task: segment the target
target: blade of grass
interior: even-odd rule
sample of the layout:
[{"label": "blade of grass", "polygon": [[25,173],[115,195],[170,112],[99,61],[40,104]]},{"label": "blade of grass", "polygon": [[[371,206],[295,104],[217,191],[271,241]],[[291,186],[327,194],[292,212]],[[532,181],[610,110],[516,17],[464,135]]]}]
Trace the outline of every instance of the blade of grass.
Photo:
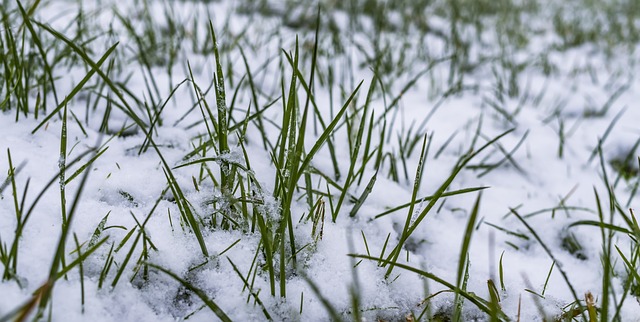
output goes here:
[{"label": "blade of grass", "polygon": [[[531,233],[538,242],[542,247],[547,254],[554,262],[558,262],[554,255],[548,247],[542,240],[532,227],[518,214],[516,210],[511,209],[511,211],[519,220]],[[558,266],[558,270],[562,276],[566,283],[576,303],[581,302],[573,286],[570,281],[568,276],[562,266]]]},{"label": "blade of grass", "polygon": [[[456,177],[459,172],[466,166],[466,164],[485,149],[492,145],[500,139],[515,130],[511,129],[499,135],[473,152],[461,157],[457,163],[449,176],[436,192],[433,197],[411,225],[405,225],[405,228],[397,245],[388,256],[388,262],[392,263],[396,262],[404,245],[407,240],[435,205]],[[385,275],[388,277],[392,272],[394,265],[390,265]]]},{"label": "blade of grass", "polygon": [[[477,216],[479,212],[480,201],[483,194],[480,192],[476,200],[472,211],[467,224],[460,252],[458,265],[456,285],[457,289],[464,289],[461,284],[463,280],[463,272],[466,266],[466,270],[468,273],[469,257],[469,249],[471,242],[471,240],[476,222]],[[453,315],[459,318],[454,318],[454,321],[458,321],[461,316],[461,311],[456,310],[456,314]],[[457,303],[459,295],[456,291],[456,300],[453,301]]]},{"label": "blade of grass", "polygon": [[[489,188],[490,187],[480,187],[466,188],[447,192],[443,193],[441,197],[447,197],[479,191]],[[409,202],[406,203],[387,210],[375,216],[374,219],[377,219],[408,207],[415,203]],[[416,199],[417,204],[420,203],[431,200],[436,196],[431,195],[420,198]]]},{"label": "blade of grass", "polygon": [[[395,263],[394,265],[399,268],[415,273],[428,279],[430,279],[446,287],[455,292],[457,292],[463,297],[478,307],[482,311],[487,313],[491,312],[488,301],[480,298],[475,294],[459,289],[453,284],[433,274],[401,263]],[[388,265],[392,264],[391,261],[377,257],[355,254],[348,254],[348,256],[382,262]],[[505,313],[500,310],[499,314],[503,319],[507,319]]]},{"label": "blade of grass", "polygon": [[184,287],[192,292],[198,296],[206,305],[221,321],[228,322],[232,321],[224,311],[212,300],[207,296],[205,292],[198,288],[194,286],[174,273],[158,265],[150,263],[145,264],[169,276],[178,282]]},{"label": "blade of grass", "polygon": [[40,318],[44,313],[44,311],[50,300],[55,282],[60,271],[60,267],[63,262],[64,252],[64,248],[70,229],[71,224],[76,212],[77,207],[79,203],[81,195],[83,191],[89,175],[91,171],[85,171],[75,195],[73,202],[66,217],[66,225],[64,225],[56,249],[51,266],[48,279],[45,285],[47,285],[44,289],[43,293],[39,299],[38,311],[36,314],[36,318]]},{"label": "blade of grass", "polygon": [[228,256],[227,259],[232,266],[235,272],[236,272],[243,282],[245,286],[261,308],[267,320],[272,321],[274,321],[273,320],[268,312],[266,308],[260,299],[258,295],[249,284],[248,282],[241,273],[237,267],[231,260]]}]

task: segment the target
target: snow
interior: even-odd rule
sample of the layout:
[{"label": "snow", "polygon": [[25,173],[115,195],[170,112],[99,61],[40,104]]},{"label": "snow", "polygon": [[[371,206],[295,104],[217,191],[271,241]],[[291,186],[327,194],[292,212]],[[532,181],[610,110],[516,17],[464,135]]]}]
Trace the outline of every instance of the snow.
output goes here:
[{"label": "snow", "polygon": [[[423,300],[445,287],[395,267],[390,279],[374,261],[353,259],[346,254],[368,254],[361,234],[365,235],[371,256],[379,256],[386,244],[385,258],[400,239],[408,208],[374,220],[378,213],[410,201],[420,148],[407,159],[406,171],[400,163],[398,183],[388,177],[388,164],[380,170],[374,188],[355,218],[348,217],[352,204],[345,202],[335,224],[326,210],[322,239],[316,242],[311,235],[312,222],[297,222],[309,212],[305,197],[291,205],[297,245],[311,245],[298,254],[298,271],[287,268],[287,297],[271,296],[267,270],[252,264],[261,240],[257,232],[202,229],[210,256],[206,265],[192,269],[205,261],[195,237],[181,222],[177,205],[162,194],[167,185],[162,163],[153,149],[137,155],[145,136],[139,131],[125,137],[102,136],[99,132],[102,111],[86,114],[85,103],[80,97],[68,106],[82,120],[88,118],[84,133],[70,117],[67,126],[69,162],[101,140],[108,150],[93,163],[71,229],[80,242],[89,241],[101,220],[109,213],[105,235],[110,240],[83,262],[85,305],[81,304],[81,276],[76,268],[55,284],[52,308],[52,321],[177,321],[194,312],[189,321],[209,321],[215,318],[198,298],[169,277],[151,268],[148,282],[132,274],[143,245],[140,240],[117,286],[110,287],[138,232],[137,223],[150,217],[143,230],[158,250],[149,252],[149,261],[172,271],[205,291],[234,321],[265,320],[261,311],[228,260],[232,261],[246,279],[248,272],[258,269],[253,288],[275,321],[326,321],[330,316],[303,276],[314,282],[339,313],[351,311],[350,286],[358,284],[363,314],[368,321],[400,319],[410,313],[424,310]],[[590,291],[600,301],[602,265],[600,259],[602,243],[598,227],[570,228],[582,246],[586,260],[578,259],[561,246],[568,225],[580,220],[597,220],[594,189],[598,194],[608,217],[608,197],[598,156],[589,159],[617,113],[622,115],[602,145],[604,160],[626,154],[640,135],[640,82],[633,77],[639,70],[620,56],[610,65],[586,46],[547,57],[561,70],[549,77],[530,67],[517,79],[521,91],[528,82],[531,94],[544,93],[539,103],[527,102],[511,123],[484,102],[494,86],[489,71],[481,70],[465,78],[477,87],[446,99],[424,126],[431,144],[418,197],[434,194],[448,176],[459,157],[469,149],[480,121],[483,127],[475,149],[512,127],[514,131],[498,141],[505,151],[511,151],[526,134],[525,142],[510,156],[523,171],[519,171],[510,160],[481,177],[482,170],[463,169],[448,190],[483,187],[478,222],[469,251],[469,291],[488,299],[487,280],[491,278],[498,285],[498,261],[502,253],[506,291],[501,293],[503,311],[515,320],[522,299],[521,321],[542,321],[535,300],[540,301],[545,312],[555,316],[574,300],[559,270],[565,270],[579,297]],[[398,261],[425,270],[455,284],[465,228],[478,193],[469,193],[440,200],[407,242],[410,255],[403,249]],[[14,280],[0,281],[0,318],[25,302],[47,280],[61,225],[60,192],[55,184],[43,194],[19,241],[18,278],[27,282],[22,288]],[[40,123],[31,116],[15,121],[11,110],[0,117],[0,151],[10,150],[14,166],[27,162],[16,178],[18,196],[29,207],[49,180],[59,174],[61,120],[56,116],[34,135],[30,132]],[[181,120],[193,104],[193,88],[187,82],[163,111],[164,125],[155,130],[153,139],[171,168],[185,163],[183,157],[193,149],[194,137],[207,133],[204,124],[187,128],[202,118],[197,108]],[[404,94],[386,151],[398,151],[395,135],[421,123],[435,105],[433,82],[422,76],[417,84]],[[282,204],[272,197],[276,175],[270,154],[263,149],[259,132],[251,128],[245,143],[253,176],[260,182],[261,211],[276,220]],[[197,165],[171,169],[197,214],[204,216],[214,211],[207,201],[222,196],[206,181],[195,190],[192,177],[199,176]],[[213,59],[186,52],[170,80],[161,66],[153,74],[162,92],[187,77],[186,62],[189,58],[199,85],[203,90],[213,77]],[[365,79],[358,103],[362,104],[372,74],[359,51],[349,47],[346,55],[334,64],[345,91],[352,90],[351,84]],[[253,72],[282,47],[291,51],[296,31],[282,28],[284,42],[260,39],[263,49],[247,54]],[[8,185],[0,197],[0,236],[3,244],[12,242],[16,225],[12,191]],[[181,4],[176,12],[191,16],[193,11],[214,12],[215,30],[221,30],[224,14],[234,6],[224,2],[208,6]],[[524,289],[541,292],[553,261],[509,209],[523,215],[557,259],[545,291],[546,299],[538,298]],[[277,62],[253,75],[261,93],[279,92]],[[343,128],[334,138],[343,181],[349,168],[348,136]],[[638,208],[638,197],[629,197],[635,178],[614,187],[622,208]],[[140,66],[121,66],[133,74],[127,88],[140,97],[148,96]],[[330,104],[341,107],[338,87],[334,88],[333,103],[326,88],[316,88],[316,99],[326,121]],[[585,110],[601,108],[621,84],[629,85],[603,117],[585,118]],[[61,76],[59,94],[65,93],[87,73],[79,67]],[[233,134],[229,153],[216,156],[219,161],[244,164],[245,158]],[[455,296],[450,291],[430,298],[431,311],[450,310]],[[42,21],[75,8],[73,2],[60,2],[38,12]],[[330,155],[325,147],[313,160],[312,166],[328,174],[334,173]],[[505,157],[494,145],[469,163],[496,163]],[[640,305],[632,298],[621,309],[625,321],[640,321]],[[223,37],[239,30],[252,19],[240,15],[227,31],[216,34],[222,46],[230,42]],[[425,66],[415,66],[393,84],[389,90],[394,95]],[[220,57],[234,67],[236,83],[245,73],[241,55]],[[113,243],[115,262],[101,289],[97,284]],[[619,293],[626,274],[621,259],[616,261],[613,285]],[[65,185],[67,208],[73,203],[82,176]],[[277,19],[265,18],[248,29],[249,34],[276,27]],[[128,118],[114,108],[110,129],[119,128]],[[553,114],[564,120],[564,154],[559,158],[559,124]],[[349,192],[358,197],[375,171],[369,164],[361,186]],[[619,233],[613,240],[624,253],[629,251],[629,238]],[[486,222],[529,236],[528,241],[496,230]],[[280,102],[265,112],[269,119],[280,122]],[[588,209],[547,211],[527,218],[530,213],[563,205]],[[66,245],[68,263],[77,256],[72,235]],[[371,107],[377,119],[384,110],[383,100],[377,97]],[[434,73],[437,83],[446,82],[447,68],[442,65]],[[467,320],[482,314],[468,302],[464,305]],[[592,67],[597,81],[587,74],[569,76],[572,70]],[[424,42],[433,41],[430,55],[446,50],[436,39],[428,38]],[[458,132],[437,159],[434,154],[454,132]],[[87,161],[87,156],[66,171],[66,179]],[[348,29],[348,17],[341,12],[335,17],[340,25]],[[269,138],[274,142],[279,129],[266,123]],[[518,99],[505,98],[508,111],[518,108]],[[249,107],[250,94],[236,102],[236,108]],[[8,174],[8,155],[1,155],[0,168]],[[416,205],[411,222],[426,205],[426,201]],[[605,163],[606,174],[612,183],[616,173]],[[119,244],[132,229],[134,235],[118,251]],[[309,135],[306,140],[308,152],[316,137]],[[101,15],[96,24],[107,24],[112,21]],[[165,14],[159,1],[154,16]],[[132,40],[122,37],[123,46],[133,46]],[[379,133],[374,129],[372,141],[377,144]],[[325,192],[325,181],[314,188]],[[319,65],[327,67],[333,62],[320,60]],[[343,80],[349,72],[356,82]],[[291,73],[285,60],[285,79]],[[232,89],[226,83],[228,104]],[[214,102],[214,93],[208,93],[210,105]],[[257,263],[265,264],[260,250]],[[29,191],[22,194],[28,178]],[[239,239],[237,245],[218,255]]]}]

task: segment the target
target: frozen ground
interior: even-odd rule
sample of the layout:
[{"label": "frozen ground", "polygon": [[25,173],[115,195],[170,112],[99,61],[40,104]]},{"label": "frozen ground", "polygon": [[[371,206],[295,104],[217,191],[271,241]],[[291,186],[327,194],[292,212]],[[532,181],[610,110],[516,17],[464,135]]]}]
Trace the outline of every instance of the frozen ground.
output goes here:
[{"label": "frozen ground", "polygon": [[[640,251],[630,209],[637,208],[640,81],[636,77],[636,43],[606,44],[608,39],[569,46],[549,21],[556,15],[573,17],[570,3],[508,13],[520,18],[516,23],[498,14],[478,17],[486,29],[461,22],[456,36],[441,7],[435,4],[421,14],[395,10],[392,1],[379,8],[391,26],[382,27],[375,17],[335,8],[321,12],[314,94],[309,110],[303,155],[309,155],[322,132],[361,81],[362,85],[325,143],[290,191],[279,192],[292,170],[273,161],[281,151],[287,161],[296,145],[281,147],[285,101],[298,107],[294,127],[301,131],[315,37],[315,7],[277,2],[135,2],[125,5],[99,2],[50,1],[37,7],[32,20],[47,23],[79,44],[86,39],[88,54],[95,62],[116,42],[119,46],[101,68],[121,87],[124,98],[148,128],[143,130],[123,111],[123,104],[96,73],[83,88],[64,109],[38,127],[57,105],[52,93],[37,119],[34,114],[43,80],[33,80],[27,116],[15,108],[20,97],[5,80],[13,74],[0,72],[2,98],[11,96],[0,118],[0,182],[0,240],[3,280],[0,284],[0,320],[21,320],[20,313],[36,315],[63,229],[62,216],[73,215],[60,270],[93,246],[100,239],[108,237],[94,252],[56,281],[50,300],[40,312],[54,321],[210,321],[218,318],[192,291],[150,263],[168,270],[203,292],[232,320],[329,321],[330,306],[342,320],[355,319],[354,309],[367,321],[451,320],[461,309],[463,321],[488,320],[490,315],[469,300],[461,301],[452,288],[397,266],[391,272],[379,261],[347,256],[354,253],[386,259],[397,244],[401,250],[397,261],[458,286],[467,295],[498,304],[494,318],[515,321],[569,320],[575,308],[577,320],[588,319],[584,294],[592,293],[600,320],[640,321],[640,281],[636,280]],[[65,56],[53,71],[58,101],[62,101],[91,69],[61,41],[34,23],[52,61]],[[234,105],[229,122],[228,151],[221,153],[217,142],[200,151],[219,114],[213,82],[216,65],[208,28],[210,18],[217,35],[226,90],[226,107]],[[293,58],[298,35],[302,82],[290,93],[292,67],[284,52]],[[67,180],[91,158],[91,151],[74,164],[70,161],[95,147],[105,151],[67,185],[59,182],[61,166]],[[442,198],[431,204],[420,197],[436,195],[439,189],[485,188]],[[197,105],[192,82],[179,83],[191,78],[187,62],[213,113]],[[460,160],[505,132],[460,169],[449,185],[444,185]],[[526,44],[517,47],[500,36],[530,30]],[[221,192],[227,166],[236,170],[232,192]],[[186,220],[184,206],[195,214],[204,246]],[[387,210],[411,202],[417,172],[420,182],[414,205],[387,214]],[[11,31],[27,30],[18,11],[12,11]],[[435,32],[423,33],[406,15],[426,20]],[[185,199],[168,189],[168,173],[162,155]],[[289,222],[281,197],[292,191]],[[411,208],[409,224],[415,227],[407,239],[402,235]],[[425,136],[424,170],[417,171]],[[451,45],[456,37],[469,47],[464,50]],[[260,232],[259,220],[269,223],[270,233]],[[145,139],[150,127],[157,152]],[[246,116],[256,114],[255,106],[266,109],[242,125]],[[491,279],[500,301],[491,301]],[[25,225],[23,215],[38,200]],[[17,256],[7,260],[17,239]],[[355,162],[355,180],[349,177],[350,165]],[[268,257],[265,242],[277,247]],[[288,259],[281,267],[280,246]],[[585,8],[573,11],[578,16],[591,12]],[[169,22],[180,23],[177,35]],[[26,50],[38,57],[33,43]],[[55,183],[38,196],[53,177]],[[173,58],[158,64],[147,60]],[[151,125],[157,114],[163,123]],[[187,163],[207,157],[207,163]],[[608,298],[608,317],[602,314]],[[357,141],[361,150],[352,158]],[[175,57],[163,54],[175,48]],[[10,171],[8,151],[15,171]],[[251,72],[249,77],[241,49]],[[362,123],[363,137],[356,135]]]}]

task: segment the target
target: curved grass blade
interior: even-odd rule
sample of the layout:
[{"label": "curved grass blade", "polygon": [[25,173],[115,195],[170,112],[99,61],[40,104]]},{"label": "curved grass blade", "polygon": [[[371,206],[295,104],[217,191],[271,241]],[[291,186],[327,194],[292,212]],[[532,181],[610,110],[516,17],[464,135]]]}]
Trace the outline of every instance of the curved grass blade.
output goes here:
[{"label": "curved grass blade", "polygon": [[322,305],[326,309],[329,314],[331,321],[335,321],[337,322],[344,321],[338,312],[328,300],[325,296],[323,296],[318,287],[310,278],[305,275],[302,275],[303,278],[308,284],[311,288],[312,292],[318,297]]},{"label": "curved grass blade", "polygon": [[[532,227],[519,215],[515,209],[509,209],[523,224],[532,234],[539,243],[543,248],[547,254],[554,262],[559,262],[547,246],[541,239]],[[567,274],[560,264],[558,266],[558,270],[562,276],[566,283],[576,303],[580,303],[580,299],[577,294],[574,288],[569,279]]]},{"label": "curved grass blade", "polygon": [[[59,274],[60,274],[60,266],[64,261],[64,251],[66,240],[69,234],[72,221],[74,217],[83,191],[89,175],[91,171],[85,171],[75,195],[73,202],[66,216],[66,225],[64,225],[58,243],[51,266],[48,279],[45,285],[48,285],[39,299],[38,311],[36,315],[36,319],[42,316],[46,307],[50,300],[52,291]],[[66,269],[64,266],[62,270]]]},{"label": "curved grass blade", "polygon": [[[465,289],[466,281],[468,278],[469,254],[469,249],[479,209],[482,193],[479,193],[468,221],[464,236],[463,242],[461,248],[458,265],[456,285],[456,289]],[[456,291],[454,303],[459,303],[456,307],[454,317],[454,321],[459,321],[461,316],[462,302],[459,298],[460,294]],[[462,273],[466,271],[466,275]],[[464,283],[462,282],[464,277]]]},{"label": "curved grass blade", "polygon": [[[400,263],[392,263],[397,267],[412,272],[441,284],[446,287],[455,292],[457,292],[463,297],[475,305],[481,310],[487,314],[491,314],[492,310],[488,301],[485,300],[472,293],[460,289],[443,279],[431,273],[421,270],[417,268]],[[365,255],[353,254],[347,254],[349,256],[357,258],[366,259],[378,262],[382,262],[385,264],[392,264],[391,260],[382,259],[378,257],[374,257]],[[508,320],[506,314],[500,310],[496,313],[503,319]]]},{"label": "curved grass blade", "polygon": [[[443,195],[446,190],[457,176],[458,173],[476,156],[488,147],[492,145],[503,137],[515,130],[516,129],[510,129],[497,136],[478,149],[472,152],[471,151],[466,155],[461,157],[449,176],[436,192],[433,197],[411,225],[404,228],[399,242],[389,255],[387,259],[392,264],[396,262],[406,241],[417,228],[437,202]],[[387,278],[391,274],[394,265],[391,265],[388,269],[386,274]]]},{"label": "curved grass blade", "polygon": [[100,58],[96,64],[91,66],[91,69],[79,83],[74,87],[70,93],[66,95],[64,100],[48,115],[40,122],[32,132],[32,134],[36,132],[64,107],[75,97],[89,80],[98,70],[116,48],[119,45],[116,43],[106,51],[104,55]]},{"label": "curved grass blade", "polygon": [[235,272],[236,272],[243,282],[246,288],[247,288],[258,304],[262,309],[263,313],[267,319],[267,320],[272,321],[274,321],[273,320],[261,300],[260,300],[258,295],[249,284],[247,280],[241,273],[237,267],[231,260],[228,256],[227,259],[232,266]]},{"label": "curved grass blade", "polygon": [[[467,188],[456,190],[446,192],[442,194],[441,198],[454,196],[483,190],[490,187],[474,187],[472,188]],[[392,208],[383,212],[372,218],[376,219],[386,216],[397,211],[405,208],[410,207],[413,202],[409,202]],[[430,196],[428,196],[416,199],[416,201],[422,202],[430,200],[434,198],[434,194]]]},{"label": "curved grass blade", "polygon": [[[91,72],[97,73],[105,82],[117,97],[119,98],[123,105],[122,106],[118,105],[128,117],[130,117],[139,127],[142,131],[146,132],[145,128],[146,126],[144,122],[134,113],[132,108],[127,102],[123,95],[120,87],[115,85],[113,81],[99,68],[101,63],[99,64],[95,62],[88,56],[86,52],[79,47],[71,40],[59,32],[44,24],[34,21],[40,28],[42,28],[67,45],[83,59],[91,68]],[[108,53],[114,49],[120,43],[116,43],[106,52]],[[32,132],[33,133],[37,132],[37,128]],[[59,105],[63,105],[63,102]]]},{"label": "curved grass blade", "polygon": [[158,265],[150,263],[146,263],[144,264],[164,273],[180,283],[183,286],[197,295],[205,304],[221,321],[228,322],[232,321],[224,311],[212,300],[207,296],[205,292],[198,288],[194,286],[185,280],[181,278],[174,273]]}]

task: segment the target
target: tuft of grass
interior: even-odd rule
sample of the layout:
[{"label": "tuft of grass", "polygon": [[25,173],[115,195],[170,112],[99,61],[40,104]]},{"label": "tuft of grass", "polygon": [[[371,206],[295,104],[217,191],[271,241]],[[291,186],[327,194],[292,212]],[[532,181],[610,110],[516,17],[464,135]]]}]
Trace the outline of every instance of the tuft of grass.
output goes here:
[{"label": "tuft of grass", "polygon": [[570,232],[566,232],[561,239],[561,248],[565,250],[578,259],[583,260],[587,260],[588,258],[585,253],[583,247],[580,242],[574,234]]}]

